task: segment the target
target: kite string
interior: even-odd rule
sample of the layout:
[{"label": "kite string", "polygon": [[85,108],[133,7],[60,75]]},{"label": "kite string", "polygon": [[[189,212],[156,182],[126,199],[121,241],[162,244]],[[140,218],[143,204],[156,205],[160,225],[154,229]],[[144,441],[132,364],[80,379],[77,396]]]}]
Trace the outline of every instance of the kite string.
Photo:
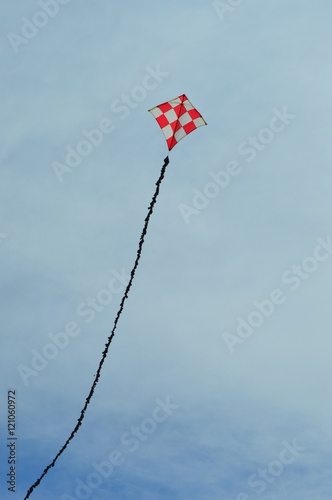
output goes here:
[{"label": "kite string", "polygon": [[41,475],[28,490],[24,500],[28,499],[33,491],[40,483],[43,478],[55,464],[57,460],[65,450],[77,432],[82,423],[87,408],[90,402],[99,379],[102,367],[106,359],[110,345],[115,334],[116,327],[123,310],[125,302],[128,296],[140,259],[145,237],[147,232],[149,221],[153,211],[159,192],[161,183],[164,177],[167,165],[169,164],[169,160],[168,156],[164,159],[164,163],[159,177],[156,183],[156,189],[151,201],[140,238],[135,262],[131,272],[129,281],[121,301],[116,317],[114,321],[113,328],[106,344],[92,385],[79,418],[75,427],[68,438],[51,463],[46,467]]}]

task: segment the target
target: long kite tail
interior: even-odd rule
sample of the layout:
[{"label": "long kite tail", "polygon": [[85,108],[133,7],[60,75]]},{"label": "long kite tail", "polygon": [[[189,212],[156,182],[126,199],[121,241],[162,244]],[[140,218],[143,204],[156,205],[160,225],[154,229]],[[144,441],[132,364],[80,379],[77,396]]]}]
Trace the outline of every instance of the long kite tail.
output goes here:
[{"label": "long kite tail", "polygon": [[160,188],[160,186],[165,174],[166,168],[169,163],[168,155],[164,160],[163,166],[161,170],[160,175],[156,183],[156,188],[149,207],[139,242],[136,259],[132,269],[129,281],[120,304],[119,309],[115,318],[113,328],[105,346],[94,380],[87,398],[76,425],[69,437],[50,464],[46,467],[41,475],[28,490],[24,500],[28,499],[33,491],[40,483],[43,478],[55,464],[57,460],[65,450],[79,429],[85,416],[85,413],[94,393],[97,384],[100,377],[101,370],[106,359],[110,345],[115,334],[116,328],[124,307],[124,304],[128,296],[140,259],[145,237],[147,232],[149,221],[156,203]]}]

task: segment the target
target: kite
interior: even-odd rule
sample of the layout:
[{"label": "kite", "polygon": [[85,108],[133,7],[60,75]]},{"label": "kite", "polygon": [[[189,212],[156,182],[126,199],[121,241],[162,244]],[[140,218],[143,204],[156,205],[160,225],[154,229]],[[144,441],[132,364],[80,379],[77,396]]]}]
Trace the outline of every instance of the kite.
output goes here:
[{"label": "kite", "polygon": [[182,139],[190,133],[199,127],[207,124],[199,112],[194,107],[184,93],[183,95],[157,106],[149,110],[156,119],[166,139],[169,151]]},{"label": "kite", "polygon": [[[96,373],[91,387],[80,415],[74,428],[70,435],[53,460],[44,470],[40,476],[28,490],[23,500],[27,500],[33,491],[40,483],[43,478],[54,465],[65,450],[78,431],[84,418],[88,405],[89,405],[100,377],[102,367],[106,359],[110,345],[115,334],[116,329],[132,284],[139,262],[150,218],[152,214],[160,190],[160,186],[165,174],[166,168],[169,163],[169,157],[167,156],[164,161],[159,177],[156,183],[156,188],[148,209],[148,213],[146,217],[140,238],[134,265],[130,274],[130,278],[121,301],[113,326],[107,341]],[[167,142],[169,151],[182,139],[200,126],[206,125],[205,121],[198,111],[194,107],[184,93],[178,97],[167,102],[161,104],[149,110],[156,119],[161,128]]]}]

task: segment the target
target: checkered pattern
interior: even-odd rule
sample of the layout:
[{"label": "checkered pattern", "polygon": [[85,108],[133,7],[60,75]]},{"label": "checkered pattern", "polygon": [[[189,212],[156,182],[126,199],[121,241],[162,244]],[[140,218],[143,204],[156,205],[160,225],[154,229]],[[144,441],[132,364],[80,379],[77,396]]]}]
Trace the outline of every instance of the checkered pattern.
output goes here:
[{"label": "checkered pattern", "polygon": [[149,110],[156,119],[161,128],[167,142],[168,148],[170,150],[182,139],[197,128],[206,124],[204,119],[187,98],[185,94],[182,95]]}]

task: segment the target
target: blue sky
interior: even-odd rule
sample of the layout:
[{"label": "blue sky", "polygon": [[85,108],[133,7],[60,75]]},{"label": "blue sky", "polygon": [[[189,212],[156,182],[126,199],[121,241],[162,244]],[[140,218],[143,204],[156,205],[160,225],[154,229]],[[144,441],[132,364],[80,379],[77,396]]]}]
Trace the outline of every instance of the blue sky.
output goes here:
[{"label": "blue sky", "polygon": [[[0,498],[14,498],[7,488],[7,390],[16,390],[17,439],[16,460],[16,498],[21,498],[64,443],[74,426],[90,387],[136,253],[139,236],[167,148],[161,130],[147,110],[184,92],[209,123],[174,147],[152,218],[140,265],[96,392],[79,433],[30,498],[44,500],[90,498],[95,500],[158,499],[236,500],[269,499],[328,500],[331,496],[330,304],[332,268],[331,186],[331,4],[304,0],[200,2],[110,2],[19,0],[1,3],[2,104],[0,253],[2,265],[1,296],[2,431]],[[96,144],[81,145],[92,135]]]}]

